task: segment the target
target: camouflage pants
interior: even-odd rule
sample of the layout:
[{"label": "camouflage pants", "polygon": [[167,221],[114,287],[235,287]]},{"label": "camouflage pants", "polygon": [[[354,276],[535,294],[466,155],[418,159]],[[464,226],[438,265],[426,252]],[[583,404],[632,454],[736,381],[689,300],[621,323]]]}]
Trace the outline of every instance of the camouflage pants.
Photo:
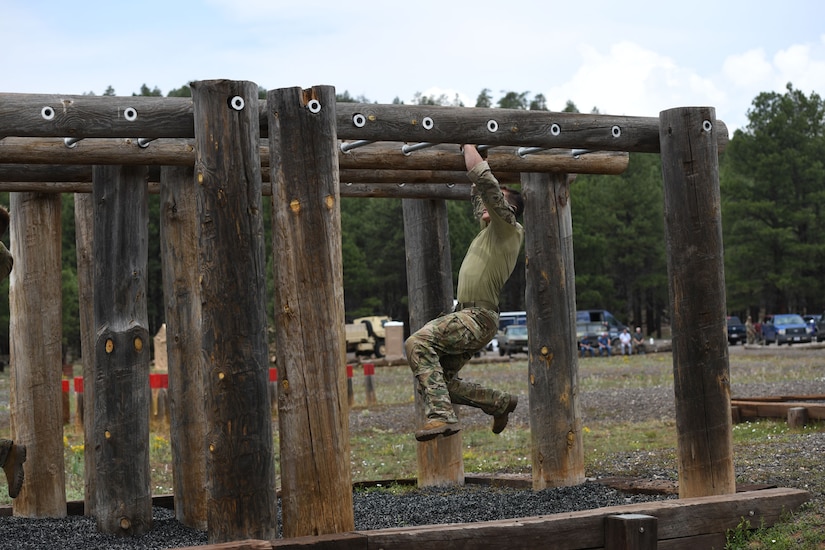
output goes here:
[{"label": "camouflage pants", "polygon": [[440,316],[428,323],[407,339],[405,346],[408,362],[413,373],[418,380],[427,418],[449,422],[457,422],[453,404],[467,405],[479,408],[486,413],[493,415],[504,412],[510,401],[509,394],[460,379],[456,375],[475,353],[483,349],[496,333],[498,317],[496,312],[480,308],[470,308]]}]

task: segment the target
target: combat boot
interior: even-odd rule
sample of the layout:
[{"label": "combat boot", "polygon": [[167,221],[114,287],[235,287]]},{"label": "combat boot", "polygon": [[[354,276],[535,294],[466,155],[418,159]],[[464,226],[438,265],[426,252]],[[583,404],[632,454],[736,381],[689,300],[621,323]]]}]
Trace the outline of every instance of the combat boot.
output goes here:
[{"label": "combat boot", "polygon": [[439,436],[447,437],[459,432],[461,429],[460,425],[456,422],[450,423],[440,420],[431,419],[423,427],[415,432],[415,438],[419,441],[427,441],[435,438]]},{"label": "combat boot", "polygon": [[12,443],[3,466],[4,471],[7,479],[9,497],[16,498],[21,490],[24,479],[24,473],[23,464],[26,460],[26,446]]},{"label": "combat boot", "polygon": [[494,416],[493,419],[492,431],[495,435],[501,433],[507,425],[510,413],[514,411],[518,402],[518,396],[511,394],[508,405],[504,412]]}]

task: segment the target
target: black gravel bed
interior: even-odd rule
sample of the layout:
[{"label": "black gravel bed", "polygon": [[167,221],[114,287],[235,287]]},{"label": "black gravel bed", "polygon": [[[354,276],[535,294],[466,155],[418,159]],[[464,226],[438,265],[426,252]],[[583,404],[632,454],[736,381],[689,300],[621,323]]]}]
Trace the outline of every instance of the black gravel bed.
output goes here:
[{"label": "black gravel bed", "polygon": [[[459,488],[375,489],[356,490],[352,496],[356,531],[422,525],[487,521],[551,514],[675,498],[671,495],[626,494],[596,482],[589,481],[579,486],[548,489],[540,491],[483,485],[469,485]],[[18,517],[0,517],[0,549],[136,549],[145,550],[207,545],[208,541],[206,532],[185,527],[175,519],[172,510],[155,506],[153,510],[153,528],[147,533],[137,537],[117,537],[100,534],[92,517],[70,516],[58,519],[33,519]]]}]

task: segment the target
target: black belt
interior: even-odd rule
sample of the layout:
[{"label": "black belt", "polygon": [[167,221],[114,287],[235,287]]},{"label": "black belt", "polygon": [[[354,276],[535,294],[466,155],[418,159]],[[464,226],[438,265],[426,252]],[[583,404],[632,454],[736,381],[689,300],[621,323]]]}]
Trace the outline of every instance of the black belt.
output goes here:
[{"label": "black belt", "polygon": [[457,312],[466,309],[476,307],[492,311],[499,313],[499,309],[497,305],[490,302],[484,301],[472,301],[470,302],[460,302],[456,304],[454,311]]}]

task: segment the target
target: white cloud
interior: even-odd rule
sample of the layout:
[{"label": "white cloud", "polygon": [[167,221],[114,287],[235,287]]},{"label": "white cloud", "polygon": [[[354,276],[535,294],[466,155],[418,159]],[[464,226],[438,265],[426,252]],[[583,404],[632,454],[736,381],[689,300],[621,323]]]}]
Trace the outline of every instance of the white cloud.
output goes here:
[{"label": "white cloud", "polygon": [[766,82],[770,82],[773,69],[771,63],[765,58],[765,52],[761,49],[753,49],[740,54],[736,54],[726,57],[723,63],[722,71],[729,84],[738,87],[748,89],[759,86]]}]

